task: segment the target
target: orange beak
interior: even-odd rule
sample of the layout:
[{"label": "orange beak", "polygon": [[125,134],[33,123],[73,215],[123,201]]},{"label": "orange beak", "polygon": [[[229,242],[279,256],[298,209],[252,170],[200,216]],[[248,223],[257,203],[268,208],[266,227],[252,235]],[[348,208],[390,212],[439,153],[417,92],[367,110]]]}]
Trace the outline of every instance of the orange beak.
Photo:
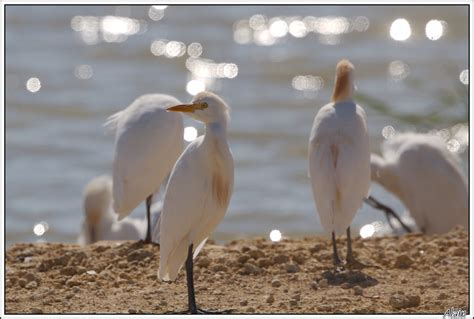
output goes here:
[{"label": "orange beak", "polygon": [[169,108],[167,108],[167,111],[176,112],[192,113],[196,110],[203,110],[208,107],[207,103],[203,102],[205,103],[200,103],[184,104],[173,106]]}]

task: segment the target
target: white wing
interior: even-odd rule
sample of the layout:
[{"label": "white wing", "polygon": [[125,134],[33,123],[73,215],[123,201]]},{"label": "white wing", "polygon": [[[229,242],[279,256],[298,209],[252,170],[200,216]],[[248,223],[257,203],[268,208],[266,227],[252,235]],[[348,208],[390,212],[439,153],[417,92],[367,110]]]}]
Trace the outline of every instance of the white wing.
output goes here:
[{"label": "white wing", "polygon": [[[224,155],[221,168],[225,178],[225,183],[224,187],[228,187],[229,195],[223,202],[217,201],[214,196],[213,180],[214,162],[210,159],[216,154],[208,148],[209,144],[204,143],[202,135],[190,144],[175,165],[166,191],[161,218],[160,231],[160,257],[159,278],[163,280],[174,280],[186,258],[189,245],[194,244],[194,258],[198,254],[208,236],[217,225],[223,217],[227,209],[232,191],[233,179],[233,162],[230,153]],[[155,226],[154,239],[157,232]]]},{"label": "white wing", "polygon": [[[166,192],[162,212],[159,232],[160,238],[160,257],[159,278],[163,280],[174,280],[187,256],[188,246],[189,248],[191,234],[199,224],[203,216],[205,202],[208,195],[206,191],[206,173],[199,165],[199,155],[198,147],[203,141],[203,136],[200,136],[189,145],[178,160],[172,172]],[[153,236],[155,241],[158,231],[156,226]]]},{"label": "white wing", "polygon": [[156,192],[181,152],[183,144],[183,124],[181,115],[171,112],[167,112],[164,108],[180,103],[177,99],[164,95],[148,95],[138,99],[125,110],[121,112],[119,119],[114,119],[114,123],[117,123],[115,152],[113,168],[113,186],[114,208],[121,218],[127,215],[149,195]]},{"label": "white wing", "polygon": [[362,206],[363,200],[367,195],[370,187],[370,160],[369,141],[365,118],[365,113],[362,108],[350,102],[338,103],[334,108],[332,103],[327,105],[320,110],[315,119],[310,139],[309,152],[309,173],[313,189],[313,193],[322,225],[328,231],[344,232],[352,221],[358,209]]}]

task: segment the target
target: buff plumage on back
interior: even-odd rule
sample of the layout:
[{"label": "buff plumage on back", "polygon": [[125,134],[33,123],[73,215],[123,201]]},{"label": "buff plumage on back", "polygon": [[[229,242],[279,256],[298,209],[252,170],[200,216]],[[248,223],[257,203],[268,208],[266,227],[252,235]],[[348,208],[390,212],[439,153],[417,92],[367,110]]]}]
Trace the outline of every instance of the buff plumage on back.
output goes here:
[{"label": "buff plumage on back", "polygon": [[336,69],[336,79],[333,93],[332,97],[332,101],[336,103],[346,100],[352,99],[353,87],[353,75],[354,67],[352,63],[347,59],[343,59],[337,64]]}]

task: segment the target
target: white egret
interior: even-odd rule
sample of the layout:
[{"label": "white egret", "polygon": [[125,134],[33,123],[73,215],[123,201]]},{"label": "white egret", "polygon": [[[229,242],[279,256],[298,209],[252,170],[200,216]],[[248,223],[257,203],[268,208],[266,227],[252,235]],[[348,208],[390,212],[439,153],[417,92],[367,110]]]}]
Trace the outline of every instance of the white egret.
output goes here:
[{"label": "white egret", "polygon": [[183,150],[183,120],[180,114],[167,112],[166,108],[180,103],[177,99],[169,95],[157,94],[142,95],[125,109],[109,117],[105,125],[109,129],[116,132],[115,149],[113,168],[113,206],[120,219],[130,214],[140,203],[146,199],[147,213],[147,230],[145,243],[151,243],[151,228],[150,211],[154,193],[158,193],[160,186],[171,170],[175,162]]},{"label": "white egret", "polygon": [[[234,176],[233,158],[227,142],[227,126],[229,119],[229,108],[225,102],[215,94],[205,91],[196,95],[190,104],[178,105],[168,108],[168,111],[179,112],[184,112],[194,119],[206,123],[206,134],[199,137],[189,144],[174,166],[165,194],[160,226],[160,260],[158,276],[163,281],[174,281],[184,262],[186,263],[186,269],[188,293],[188,313],[210,313],[197,308],[195,298],[193,275],[193,260],[198,254],[209,235],[219,223],[226,213],[232,193]],[[152,237],[156,238],[158,224]]]},{"label": "white egret", "polygon": [[318,211],[321,223],[325,230],[332,233],[333,255],[334,264],[338,266],[342,264],[338,256],[335,237],[337,233],[347,232],[347,260],[348,266],[355,266],[360,264],[353,259],[350,232],[350,225],[357,211],[362,205],[369,192],[370,182],[370,153],[365,110],[353,101],[354,81],[354,66],[347,60],[341,60],[337,65],[334,91],[332,97],[332,102],[322,107],[315,117],[309,141],[309,176],[311,181],[316,207]]},{"label": "white egret", "polygon": [[[125,218],[121,221],[117,221],[117,215],[113,213],[112,204],[112,178],[106,174],[93,179],[85,186],[83,194],[85,218],[82,225],[80,234],[77,242],[82,245],[89,244],[102,240],[137,240],[144,237],[146,230],[146,219]],[[158,202],[153,205],[152,212],[153,224],[158,223],[161,212],[161,202]]]},{"label": "white egret", "polygon": [[403,133],[385,141],[381,146],[383,157],[372,153],[371,160],[371,178],[398,197],[405,205],[421,231],[428,234],[445,233],[457,225],[462,225],[467,228],[468,224],[468,195],[467,184],[461,168],[459,158],[448,150],[446,145],[440,137],[425,134]]}]

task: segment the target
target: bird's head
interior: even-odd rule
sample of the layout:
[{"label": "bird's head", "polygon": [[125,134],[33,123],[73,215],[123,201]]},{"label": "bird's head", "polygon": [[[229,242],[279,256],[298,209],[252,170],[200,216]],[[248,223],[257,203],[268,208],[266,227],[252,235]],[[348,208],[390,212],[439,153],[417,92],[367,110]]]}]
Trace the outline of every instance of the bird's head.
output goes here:
[{"label": "bird's head", "polygon": [[343,59],[337,64],[336,69],[336,74],[335,85],[332,98],[332,101],[337,102],[343,101],[348,99],[352,99],[353,92],[355,88],[354,81],[354,71],[355,69],[353,64],[349,60]]},{"label": "bird's head", "polygon": [[230,108],[219,96],[211,92],[205,91],[196,95],[189,104],[183,104],[174,106],[167,109],[169,111],[177,112],[181,112],[185,113],[196,120],[207,124],[212,123],[220,122],[227,123],[229,119],[229,112]]}]

